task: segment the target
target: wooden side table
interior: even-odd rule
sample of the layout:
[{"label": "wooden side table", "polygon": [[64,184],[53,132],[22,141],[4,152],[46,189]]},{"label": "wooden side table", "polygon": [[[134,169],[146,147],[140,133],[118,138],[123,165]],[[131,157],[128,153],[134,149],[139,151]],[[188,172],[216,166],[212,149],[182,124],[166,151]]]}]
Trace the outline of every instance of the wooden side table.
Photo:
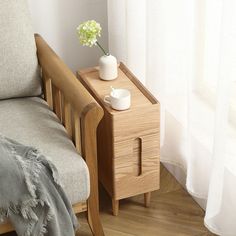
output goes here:
[{"label": "wooden side table", "polygon": [[[99,179],[111,197],[112,198],[113,214],[118,216],[119,204],[119,200],[140,194],[144,194],[145,206],[149,206],[150,202],[151,192],[159,189],[160,181],[160,163],[159,158],[160,148],[159,144],[160,136],[160,107],[159,103],[150,93],[135,77],[127,68],[124,64],[121,63],[118,70],[118,78],[111,81],[104,81],[99,79],[98,70],[96,67],[78,71],[77,76],[83,84],[97,101],[104,108],[104,116],[98,128],[97,135],[98,157]],[[125,88],[130,90],[131,94],[131,106],[129,110],[121,111],[114,110],[104,102],[104,96],[109,94],[111,90],[110,86],[117,88]]]}]

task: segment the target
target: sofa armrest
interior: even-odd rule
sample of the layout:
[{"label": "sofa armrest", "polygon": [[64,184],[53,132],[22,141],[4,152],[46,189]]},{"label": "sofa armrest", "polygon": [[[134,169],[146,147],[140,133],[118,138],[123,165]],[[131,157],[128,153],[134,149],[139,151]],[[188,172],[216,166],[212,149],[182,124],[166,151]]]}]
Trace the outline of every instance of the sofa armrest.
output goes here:
[{"label": "sofa armrest", "polygon": [[39,63],[43,71],[51,80],[52,84],[56,86],[60,90],[64,96],[72,106],[79,114],[87,110],[87,106],[97,105],[97,102],[95,100],[78,80],[72,72],[60,58],[56,54],[48,45],[45,41],[40,35],[36,34],[35,37],[37,49],[37,52]]},{"label": "sofa armrest", "polygon": [[[73,132],[75,136],[73,140],[77,149],[82,155],[86,162],[89,169],[90,177],[90,184],[91,188],[90,192],[90,196],[87,202],[88,216],[89,223],[94,235],[104,235],[99,215],[98,186],[97,155],[96,131],[99,123],[103,116],[103,110],[100,106],[71,71],[54,52],[47,44],[40,35],[36,34],[35,37],[38,59],[40,65],[42,69],[44,84],[44,95],[49,105],[55,112],[66,128],[70,136],[74,135],[70,134],[72,126],[74,127]],[[67,110],[64,115],[68,117],[63,117],[63,112],[62,109]],[[71,125],[66,125],[69,118]],[[72,112],[74,116],[70,117]]]}]

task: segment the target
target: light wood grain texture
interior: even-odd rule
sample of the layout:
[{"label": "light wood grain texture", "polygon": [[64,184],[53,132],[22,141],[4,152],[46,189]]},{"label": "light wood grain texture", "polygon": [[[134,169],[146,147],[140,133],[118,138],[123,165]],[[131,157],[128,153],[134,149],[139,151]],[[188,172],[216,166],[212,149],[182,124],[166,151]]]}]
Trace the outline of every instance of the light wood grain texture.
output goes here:
[{"label": "light wood grain texture", "polygon": [[[57,90],[53,89],[56,92],[53,97],[54,102],[56,107],[61,107],[61,99],[59,93],[63,94],[64,101],[70,104],[69,106],[73,113],[73,119],[70,119],[68,110],[68,124],[69,126],[69,120],[74,123],[71,125],[74,130],[74,141],[77,151],[81,153],[87,164],[90,175],[90,195],[87,202],[88,218],[89,224],[94,235],[104,235],[103,230],[99,216],[98,195],[97,153],[96,136],[97,127],[103,115],[103,111],[94,99],[77,79],[73,73],[68,68],[57,56],[40,36],[36,36],[37,54],[38,54],[39,62],[41,66],[49,78],[51,78],[51,82]],[[54,109],[60,119],[63,112],[59,108]]]},{"label": "light wood grain texture", "polygon": [[99,106],[93,106],[89,107],[87,112],[81,117],[81,125],[82,143],[81,148],[82,146],[82,154],[87,164],[91,168],[90,175],[90,190],[91,188],[90,195],[88,201],[88,221],[94,236],[104,235],[103,229],[101,223],[99,215],[98,187],[97,158],[97,143],[96,136],[98,123],[99,123],[103,115],[103,113]]},{"label": "light wood grain texture", "polygon": [[132,98],[131,101],[131,109],[135,109],[137,107],[141,107],[145,106],[145,104],[149,105],[152,104],[153,100],[149,100],[149,98],[145,96],[144,92],[142,90],[138,89],[137,88],[137,87],[129,77],[127,77],[123,70],[122,71],[119,67],[118,72],[118,78],[114,80],[110,81],[104,81],[99,79],[98,74],[98,70],[94,68],[91,69],[91,70],[86,73],[82,72],[83,73],[78,72],[78,75],[86,81],[86,85],[87,89],[89,89],[94,92],[93,93],[95,98],[99,99],[100,103],[100,105],[103,105],[108,112],[112,114],[115,113],[120,113],[120,111],[113,110],[110,106],[103,102],[103,99],[105,95],[109,94],[111,90],[109,86],[113,86],[115,88],[126,88],[130,90]]},{"label": "light wood grain texture", "polygon": [[[102,166],[103,164],[103,168],[99,170],[99,179],[103,181],[103,185],[110,195],[110,196],[114,196],[115,191],[114,190],[113,185],[114,177],[113,179],[113,174],[114,172],[112,167],[114,166],[114,159],[110,157],[112,157],[114,152],[113,150],[113,146],[112,133],[110,128],[107,124],[110,120],[110,115],[106,112],[104,112],[104,116],[98,127],[97,137],[97,141],[98,145],[97,144],[98,149],[98,166]],[[104,139],[106,139],[106,145],[104,145]],[[103,171],[104,168],[107,171]],[[106,153],[106,155],[102,154]]]},{"label": "light wood grain texture", "polygon": [[[203,219],[204,221],[204,212],[194,201],[191,197],[180,185],[166,169],[162,165],[161,170],[161,186],[160,190],[152,192],[152,200],[149,208],[143,208],[143,195],[140,195],[126,199],[120,201],[120,212],[117,217],[113,217],[110,215],[111,211],[111,207],[109,203],[109,197],[103,189],[100,190],[101,194],[100,198],[101,200],[101,217],[105,233],[108,236],[186,236],[201,236],[206,235],[211,236],[215,235],[211,233],[204,227]],[[78,235],[85,236],[90,236],[89,229],[84,218],[81,215],[80,220],[82,226]]]},{"label": "light wood grain texture", "polygon": [[81,202],[79,203],[78,203],[74,205],[73,204],[73,209],[76,214],[82,212],[87,211],[87,202]]},{"label": "light wood grain texture", "polygon": [[4,223],[0,225],[0,234],[8,233],[9,232],[14,231],[14,229],[11,223],[7,221],[7,222]]},{"label": "light wood grain texture", "polygon": [[48,77],[44,71],[42,71],[43,88],[44,96],[45,100],[47,101],[48,105],[52,110],[53,108],[52,93],[52,87],[50,78]]},{"label": "light wood grain texture", "polygon": [[62,110],[61,97],[61,93],[59,89],[55,86],[52,83],[52,89],[53,105],[53,110],[59,119],[61,122],[62,120]]},{"label": "light wood grain texture", "polygon": [[119,142],[129,139],[135,140],[133,139],[138,138],[148,135],[157,133],[159,134],[160,133],[160,129],[159,125],[160,123],[160,119],[159,104],[154,104],[156,105],[153,105],[141,107],[139,109],[135,109],[128,111],[121,112],[111,116],[113,128],[113,137],[115,142]]},{"label": "light wood grain texture", "polygon": [[64,110],[65,103],[64,105],[65,101],[64,94],[60,92],[61,99],[60,97],[61,101],[61,122],[65,128],[65,108]]},{"label": "light wood grain texture", "polygon": [[[98,125],[103,115],[103,111],[94,99],[77,79],[73,73],[68,68],[58,57],[40,36],[36,35],[37,52],[40,64],[48,77],[51,78],[51,82],[54,87],[58,89],[59,93],[63,94],[63,100],[70,104],[69,106],[73,113],[73,119],[70,118],[68,105],[67,107],[68,129],[70,119],[73,124],[71,126],[74,130],[74,141],[77,151],[81,153],[87,164],[90,175],[90,196],[87,202],[88,216],[88,220],[93,234],[97,236],[104,235],[103,230],[99,216],[98,195],[97,158],[96,133]],[[61,99],[56,89],[55,100],[56,104],[61,102]],[[60,118],[62,112],[61,110],[57,112],[58,109],[55,110]]]},{"label": "light wood grain texture", "polygon": [[82,138],[81,135],[81,126],[80,119],[77,113],[75,112],[73,112],[73,127],[74,141],[76,148],[76,149],[79,154],[82,154],[81,147],[82,146],[81,139]]},{"label": "light wood grain texture", "polygon": [[118,216],[119,208],[119,200],[114,200],[116,199],[112,198],[112,211],[114,216]]},{"label": "light wood grain texture", "polygon": [[133,139],[124,140],[119,142],[114,145],[114,181],[113,185],[114,189],[114,199],[121,199],[139,194],[159,189],[159,156],[157,155],[159,152],[159,134],[152,134],[150,135],[144,136],[140,139],[142,139],[142,173],[139,177],[133,174]]},{"label": "light wood grain texture", "polygon": [[71,109],[70,103],[64,98],[64,111],[63,109],[64,115],[64,124],[68,134],[71,139],[72,137],[72,124]]},{"label": "light wood grain texture", "polygon": [[148,207],[150,206],[151,198],[151,192],[147,192],[149,193],[144,193],[144,198],[145,206]]},{"label": "light wood grain texture", "polygon": [[[79,79],[104,109],[104,116],[98,127],[97,139],[98,141],[98,151],[99,179],[107,190],[113,200],[118,200],[142,193],[145,193],[159,189],[159,158],[160,110],[159,103],[131,73],[122,63],[118,71],[118,78],[111,81],[104,81],[99,79],[97,68],[92,68],[78,73]],[[123,111],[118,111],[114,110],[104,102],[104,96],[110,93],[110,86],[117,88],[125,88],[130,90],[131,94],[131,105],[130,109]]]}]

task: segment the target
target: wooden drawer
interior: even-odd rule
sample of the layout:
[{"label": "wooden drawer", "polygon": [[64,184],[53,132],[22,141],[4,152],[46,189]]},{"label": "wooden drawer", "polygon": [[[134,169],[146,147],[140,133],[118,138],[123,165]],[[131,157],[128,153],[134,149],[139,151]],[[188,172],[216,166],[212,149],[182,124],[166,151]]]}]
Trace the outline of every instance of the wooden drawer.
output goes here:
[{"label": "wooden drawer", "polygon": [[114,196],[116,200],[139,194],[152,191],[159,189],[159,170],[160,166],[159,161],[159,133],[155,133],[147,135],[114,143]]},{"label": "wooden drawer", "polygon": [[160,114],[160,110],[159,103],[153,105],[148,107],[144,107],[143,109],[135,109],[124,112],[117,113],[116,115],[112,117],[113,131],[114,142],[118,142],[123,140],[132,139],[138,137],[142,137],[151,133],[155,133],[159,132],[160,127],[159,120]]}]

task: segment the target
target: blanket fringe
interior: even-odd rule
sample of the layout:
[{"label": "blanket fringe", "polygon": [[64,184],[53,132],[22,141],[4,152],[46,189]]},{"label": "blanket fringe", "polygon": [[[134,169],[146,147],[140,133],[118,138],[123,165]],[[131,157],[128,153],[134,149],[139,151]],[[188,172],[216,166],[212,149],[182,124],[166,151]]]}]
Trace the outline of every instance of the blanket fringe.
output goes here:
[{"label": "blanket fringe", "polygon": [[39,178],[40,172],[44,164],[52,171],[53,180],[56,184],[60,185],[59,176],[57,171],[55,167],[51,162],[47,160],[35,149],[30,149],[27,154],[27,159],[23,159],[20,155],[17,154],[15,148],[11,145],[12,149],[11,150],[13,155],[16,159],[22,168],[25,177],[25,181],[28,190],[31,196],[31,198],[24,200],[21,204],[15,205],[12,202],[7,209],[0,209],[0,221],[4,221],[5,218],[9,216],[9,214],[21,214],[24,219],[28,221],[28,226],[24,236],[31,236],[33,232],[33,228],[38,219],[37,215],[35,214],[33,209],[39,204],[43,207],[47,207],[47,211],[46,217],[41,227],[39,236],[44,236],[47,232],[47,226],[49,222],[53,217],[53,214],[51,210],[50,204],[41,196],[39,197],[42,199],[37,199],[38,197],[36,193],[37,187],[39,183]]},{"label": "blanket fringe", "polygon": [[24,158],[17,154],[16,148],[2,135],[0,133],[0,139],[3,139],[8,142],[11,148],[11,152],[14,157],[21,167],[24,175],[25,181],[29,194],[26,198],[17,204],[9,203],[9,206],[5,208],[0,208],[0,222],[3,222],[10,215],[15,214],[22,215],[23,219],[27,221],[27,229],[23,236],[32,236],[35,224],[38,220],[38,218],[34,211],[34,210],[39,204],[43,207],[46,207],[46,216],[41,227],[40,231],[39,236],[44,236],[47,232],[47,228],[48,224],[54,217],[50,204],[45,196],[41,192],[39,197],[39,190],[38,186],[39,186],[40,173],[45,166],[51,172],[54,183],[61,187],[62,187],[60,181],[59,174],[56,168],[52,162],[48,160],[35,148],[28,147],[27,153],[27,158]]},{"label": "blanket fringe", "polygon": [[44,236],[47,232],[47,226],[49,222],[50,222],[53,217],[53,215],[48,203],[47,202],[48,208],[48,213],[46,218],[44,222],[40,231],[39,236]]}]

